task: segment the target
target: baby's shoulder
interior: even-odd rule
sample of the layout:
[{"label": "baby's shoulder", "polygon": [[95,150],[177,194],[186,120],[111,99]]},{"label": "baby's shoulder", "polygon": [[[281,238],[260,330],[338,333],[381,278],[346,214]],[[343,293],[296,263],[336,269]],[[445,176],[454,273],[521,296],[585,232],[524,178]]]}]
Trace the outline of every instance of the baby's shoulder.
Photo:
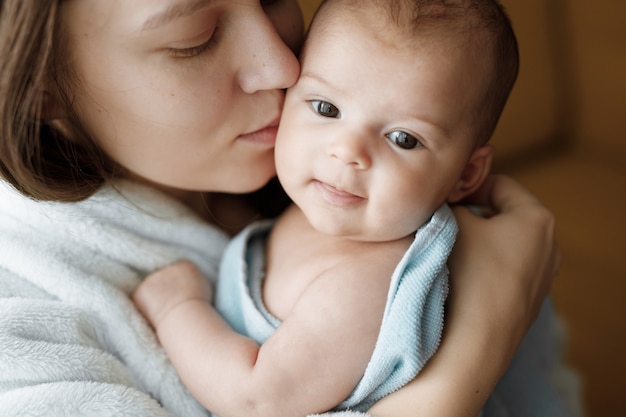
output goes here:
[{"label": "baby's shoulder", "polygon": [[408,240],[398,240],[400,241],[355,244],[351,245],[350,250],[338,254],[339,260],[334,267],[329,273],[336,275],[347,281],[358,281],[360,285],[373,286],[382,285],[386,287],[390,281],[392,275],[400,261],[412,243]]}]

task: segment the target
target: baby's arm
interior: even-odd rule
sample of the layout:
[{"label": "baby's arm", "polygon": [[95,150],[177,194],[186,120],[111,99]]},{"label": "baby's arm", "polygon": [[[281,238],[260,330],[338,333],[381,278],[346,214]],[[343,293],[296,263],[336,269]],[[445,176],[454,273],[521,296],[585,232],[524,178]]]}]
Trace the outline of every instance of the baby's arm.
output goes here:
[{"label": "baby's arm", "polygon": [[209,303],[211,295],[206,281],[192,264],[183,262],[158,271],[147,278],[138,288],[133,296],[136,303],[155,329],[160,341],[185,384],[196,398],[208,409],[222,417],[235,416],[300,416],[330,409],[347,397],[362,375],[374,346],[385,301],[386,285],[382,294],[363,288],[362,277],[330,280],[321,277],[309,286],[288,317],[262,347],[252,340],[233,331]]}]

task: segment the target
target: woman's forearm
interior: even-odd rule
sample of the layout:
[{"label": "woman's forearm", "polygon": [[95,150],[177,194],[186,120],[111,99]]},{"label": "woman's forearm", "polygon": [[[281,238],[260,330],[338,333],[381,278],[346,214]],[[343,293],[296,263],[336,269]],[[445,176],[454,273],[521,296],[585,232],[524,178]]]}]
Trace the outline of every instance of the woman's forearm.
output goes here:
[{"label": "woman's forearm", "polygon": [[526,332],[538,314],[560,262],[560,254],[554,238],[554,217],[532,194],[508,177],[494,176],[488,179],[470,203],[485,206],[495,215],[488,218],[477,217],[465,208],[457,207],[455,213],[459,226],[459,236],[449,263],[451,274],[451,288],[443,339],[439,350],[418,376],[407,386],[383,399],[372,407],[371,414],[376,417],[475,417],[480,410],[512,359]]},{"label": "woman's forearm", "polygon": [[374,405],[369,412],[373,417],[472,417],[477,415],[507,367],[518,345],[519,336],[511,337],[510,329],[502,329],[503,323],[489,322],[481,322],[484,318],[468,316],[457,317],[446,324],[443,341],[438,351],[414,380],[402,389],[384,398]]}]

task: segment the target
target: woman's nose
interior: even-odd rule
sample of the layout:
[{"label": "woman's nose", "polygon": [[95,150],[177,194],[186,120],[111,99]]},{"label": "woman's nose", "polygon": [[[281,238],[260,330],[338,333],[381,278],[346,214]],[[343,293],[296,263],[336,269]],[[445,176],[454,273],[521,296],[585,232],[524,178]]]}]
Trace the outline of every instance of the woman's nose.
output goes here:
[{"label": "woman's nose", "polygon": [[242,46],[240,66],[238,73],[238,81],[242,90],[249,94],[264,90],[284,89],[293,85],[298,78],[300,69],[298,61],[294,54],[283,41],[267,16],[261,11],[250,17],[249,28],[256,28],[256,30],[246,30],[241,35],[239,44]]},{"label": "woman's nose", "polygon": [[370,168],[372,161],[370,149],[368,148],[367,139],[362,134],[354,133],[340,133],[330,142],[328,149],[328,155],[332,158],[336,159],[355,169],[362,170]]}]

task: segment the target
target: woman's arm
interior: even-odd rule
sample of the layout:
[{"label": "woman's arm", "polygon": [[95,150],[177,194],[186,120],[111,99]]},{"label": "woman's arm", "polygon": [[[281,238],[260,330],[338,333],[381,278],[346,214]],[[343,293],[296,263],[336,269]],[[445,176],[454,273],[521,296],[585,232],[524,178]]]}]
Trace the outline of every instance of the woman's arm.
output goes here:
[{"label": "woman's arm", "polygon": [[454,209],[461,229],[450,261],[451,277],[451,291],[443,340],[439,350],[415,380],[397,392],[386,397],[372,407],[370,413],[375,417],[460,416],[476,416],[509,364],[524,335],[538,314],[560,262],[560,254],[554,240],[554,219],[551,213],[532,195],[511,178],[493,175],[472,198],[471,204],[485,205],[495,213],[489,218],[477,217],[461,206]]}]

